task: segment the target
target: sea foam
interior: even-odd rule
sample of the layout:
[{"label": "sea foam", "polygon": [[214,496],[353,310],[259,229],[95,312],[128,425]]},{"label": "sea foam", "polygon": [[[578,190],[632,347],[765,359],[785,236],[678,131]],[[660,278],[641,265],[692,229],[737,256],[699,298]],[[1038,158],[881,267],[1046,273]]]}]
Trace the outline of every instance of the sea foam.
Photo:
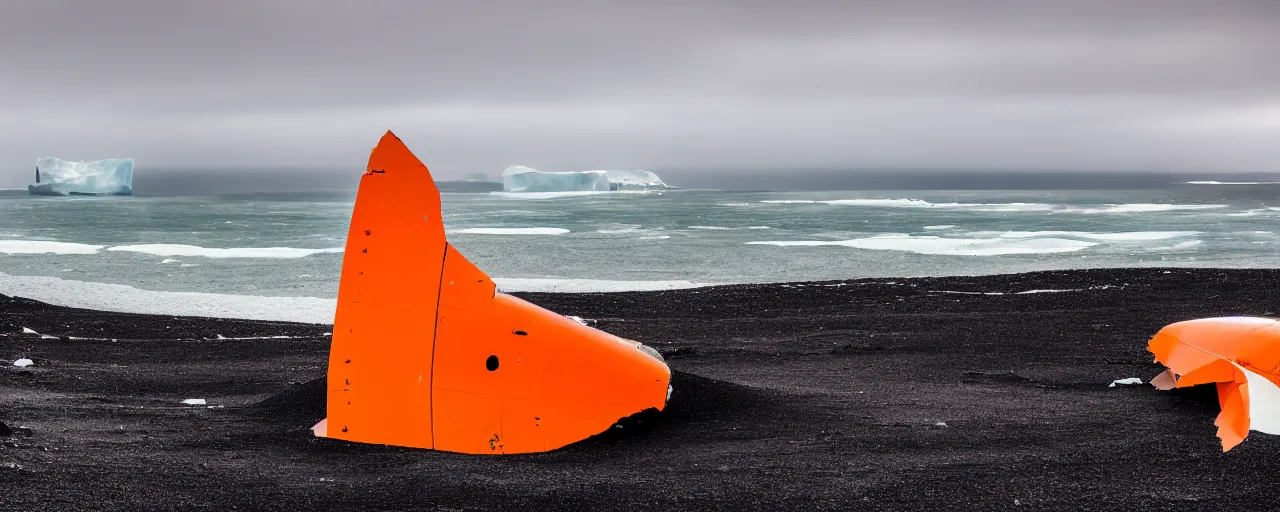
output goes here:
[{"label": "sea foam", "polygon": [[95,254],[104,246],[64,242],[33,240],[0,240],[0,253],[17,254],[55,254],[64,255],[87,254]]},{"label": "sea foam", "polygon": [[309,323],[332,323],[336,303],[335,299],[304,297],[271,297],[189,292],[175,292],[144,290],[125,285],[71,280],[41,276],[16,276],[0,273],[0,294],[22,297],[61,306],[116,312],[248,319],[270,321],[287,321]]},{"label": "sea foam", "polygon": [[1147,203],[1138,203],[1136,204],[1111,204],[1093,207],[1071,207],[1063,208],[1057,211],[1064,213],[1095,214],[1113,214],[1146,213],[1177,211],[1194,211],[1224,208],[1228,205],[1214,204],[1169,204]]},{"label": "sea foam", "polygon": [[342,253],[345,248],[333,248],[313,249],[282,247],[248,248],[208,248],[190,245],[174,244],[139,244],[109,247],[107,251],[120,251],[141,253],[157,256],[197,257],[218,258],[300,258],[316,254],[335,253]]},{"label": "sea foam", "polygon": [[503,192],[495,191],[488,194],[492,196],[515,199],[551,199],[606,195],[615,194],[615,192],[605,191],[575,191],[553,192]]},{"label": "sea foam", "polygon": [[1200,234],[1196,231],[1152,231],[1103,233],[1076,231],[1006,231],[1000,232],[986,231],[968,233],[972,236],[995,236],[1003,238],[1019,238],[1017,239],[1044,237],[1073,237],[1104,241],[1149,241],[1192,236]]},{"label": "sea foam", "polygon": [[916,236],[905,234],[888,234],[862,238],[837,241],[768,241],[746,242],[750,245],[798,246],[840,246],[870,250],[899,251],[930,255],[987,256],[1026,254],[1043,254],[1072,252],[1098,245],[1094,242],[1057,238],[1010,239],[1006,238],[948,238],[933,236]]},{"label": "sea foam", "polygon": [[453,231],[454,233],[473,234],[508,235],[558,235],[567,233],[571,230],[560,228],[538,227],[532,228],[469,228]]},{"label": "sea foam", "polygon": [[917,208],[966,210],[980,212],[1036,212],[1098,214],[1146,213],[1172,211],[1190,211],[1223,208],[1228,205],[1212,204],[1169,204],[1147,203],[1090,205],[1086,206],[1018,202],[1002,203],[969,203],[953,202],[935,203],[921,199],[899,198],[897,199],[851,199],[829,200],[767,200],[761,202],[773,204],[813,204],[817,203],[838,206],[897,208]]},{"label": "sea foam", "polygon": [[693,288],[712,285],[707,283],[696,283],[685,280],[630,281],[584,279],[534,278],[494,278],[493,280],[501,290],[508,292],[586,293],[637,291],[654,291]]},{"label": "sea foam", "polygon": [[[336,309],[336,298],[259,296],[194,292],[180,292],[145,290],[125,285],[71,280],[42,276],[14,276],[0,272],[0,294],[31,299],[54,305],[103,311],[180,316],[192,316],[326,324],[332,323]],[[530,278],[495,278],[494,281],[501,290],[509,292],[538,292],[571,293],[673,290],[713,285],[680,280],[658,281],[619,281],[583,279]]]}]

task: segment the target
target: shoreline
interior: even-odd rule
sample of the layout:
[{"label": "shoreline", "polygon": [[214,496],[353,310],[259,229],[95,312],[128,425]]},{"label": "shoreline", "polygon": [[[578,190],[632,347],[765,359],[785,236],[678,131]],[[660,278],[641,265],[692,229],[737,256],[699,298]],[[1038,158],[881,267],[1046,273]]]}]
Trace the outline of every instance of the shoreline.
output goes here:
[{"label": "shoreline", "polygon": [[[1214,316],[1275,314],[1280,308],[1280,270],[1182,269],[1115,269],[916,279],[875,279],[620,293],[518,293],[514,295],[661,351],[676,376],[668,410],[595,438],[544,454],[486,457],[347,443],[313,437],[308,428],[322,416],[329,325],[116,313],[53,306],[25,299],[0,297],[0,420],[16,432],[0,439],[0,486],[0,509],[33,511],[84,508],[127,509],[199,508],[288,509],[518,508],[675,510],[828,509],[1245,509],[1280,498],[1270,466],[1280,439],[1256,432],[1224,455],[1212,424],[1219,408],[1213,390],[1159,391],[1146,384],[1108,387],[1113,380],[1136,377],[1145,382],[1160,372],[1145,344],[1158,329],[1175,321]],[[21,356],[34,362],[23,369],[7,365]],[[181,405],[191,398],[206,399],[208,406]]]},{"label": "shoreline", "polygon": [[[72,280],[54,276],[16,276],[0,272],[0,297],[19,297],[55,306],[106,312],[147,315],[251,320],[321,325],[330,324],[336,308],[336,298],[301,296],[270,296],[181,291],[146,290],[122,284]],[[1214,272],[1280,271],[1280,269],[1217,267],[1112,267],[969,275],[855,278],[817,281],[793,281],[758,283],[697,283],[681,280],[653,281],[616,281],[581,279],[526,278],[494,278],[500,290],[515,295],[604,295],[658,293],[680,290],[745,289],[777,287],[792,288],[831,286],[851,286],[890,282],[943,283],[969,279],[984,279],[998,281],[1017,281],[1021,279],[1069,279],[1100,274]],[[1020,291],[993,292],[999,294],[1079,291],[1074,289],[1028,289]],[[956,291],[960,293],[981,293],[972,291]]]}]

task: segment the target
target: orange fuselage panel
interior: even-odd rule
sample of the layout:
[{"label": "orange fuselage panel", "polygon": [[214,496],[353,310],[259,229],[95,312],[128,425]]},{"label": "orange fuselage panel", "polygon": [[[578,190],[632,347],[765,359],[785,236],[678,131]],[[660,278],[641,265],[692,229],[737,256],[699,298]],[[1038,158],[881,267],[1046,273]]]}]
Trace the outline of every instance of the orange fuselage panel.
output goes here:
[{"label": "orange fuselage panel", "polygon": [[325,436],[343,440],[481,454],[549,451],[603,432],[619,419],[647,409],[665,408],[671,370],[637,342],[615,337],[496,290],[493,281],[446,241],[438,191],[426,167],[389,131],[373,152],[359,188],[346,243],[329,364]]}]

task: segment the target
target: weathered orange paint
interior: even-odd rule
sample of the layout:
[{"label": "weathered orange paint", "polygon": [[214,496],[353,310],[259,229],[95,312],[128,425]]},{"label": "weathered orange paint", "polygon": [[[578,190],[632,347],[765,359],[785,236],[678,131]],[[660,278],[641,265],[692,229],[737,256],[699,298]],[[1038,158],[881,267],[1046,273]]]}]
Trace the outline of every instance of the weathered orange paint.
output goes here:
[{"label": "weathered orange paint", "polygon": [[1280,323],[1273,319],[1241,317],[1220,317],[1199,319],[1173,323],[1160,330],[1148,343],[1148,349],[1155,357],[1155,361],[1167,367],[1178,388],[1211,383],[1216,383],[1221,411],[1215,422],[1225,452],[1245,440],[1250,430],[1249,392],[1247,378],[1241,369],[1252,372],[1280,386]]},{"label": "weathered orange paint", "polygon": [[619,419],[647,409],[665,409],[671,372],[661,358],[640,344],[589,327],[515,297],[498,292],[492,280],[445,240],[439,193],[427,169],[392,132],[387,132],[373,151],[358,190],[343,261],[328,372],[327,419],[317,426],[317,435],[357,442],[415,447],[474,454],[524,453],[552,450],[605,431]]}]

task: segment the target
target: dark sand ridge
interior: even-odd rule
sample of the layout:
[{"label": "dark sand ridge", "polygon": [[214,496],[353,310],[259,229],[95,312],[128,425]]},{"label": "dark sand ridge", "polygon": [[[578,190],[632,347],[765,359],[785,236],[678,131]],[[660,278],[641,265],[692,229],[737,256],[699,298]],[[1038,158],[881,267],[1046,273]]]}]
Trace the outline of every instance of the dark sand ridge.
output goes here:
[{"label": "dark sand ridge", "polygon": [[[1161,370],[1144,348],[1149,337],[1167,323],[1199,317],[1273,314],[1280,306],[1280,270],[1077,270],[988,277],[901,279],[727,287],[644,293],[519,295],[558,312],[592,319],[597,327],[659,348],[677,374],[668,412],[641,416],[599,437],[547,454],[489,457],[353,444],[312,437],[307,429],[322,416],[329,326],[109,313],[56,307],[23,299],[0,298],[0,361],[31,357],[30,368],[0,367],[0,422],[30,428],[0,439],[0,510],[147,509],[582,509],[813,509],[1206,510],[1271,508],[1280,496],[1274,460],[1280,437],[1254,433],[1238,448],[1222,455],[1213,422],[1218,410],[1212,389],[1169,393],[1146,386],[1107,386],[1115,378],[1150,378]],[[205,398],[213,408],[179,405],[184,398]],[[61,339],[21,334],[21,326]],[[1040,289],[1081,291],[1007,294]],[[1003,296],[944,292],[1006,292]],[[289,336],[277,339],[218,338]]]}]

